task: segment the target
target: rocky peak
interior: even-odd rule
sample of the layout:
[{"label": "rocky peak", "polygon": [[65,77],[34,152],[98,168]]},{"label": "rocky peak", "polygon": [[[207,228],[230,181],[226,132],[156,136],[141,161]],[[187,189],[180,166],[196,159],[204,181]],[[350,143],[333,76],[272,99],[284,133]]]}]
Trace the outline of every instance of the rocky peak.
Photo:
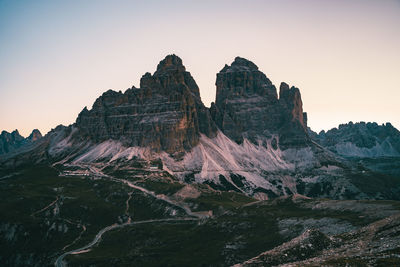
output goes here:
[{"label": "rocky peak", "polygon": [[17,129],[12,132],[11,133],[12,138],[15,140],[22,140],[25,138],[23,137],[22,137]]},{"label": "rocky peak", "polygon": [[241,57],[235,57],[235,59],[232,63],[231,66],[232,68],[241,69],[246,69],[250,71],[254,70],[258,70],[258,69],[257,65],[252,62],[251,61]]},{"label": "rocky peak", "polygon": [[279,95],[279,99],[283,99],[289,94],[290,88],[288,84],[284,82],[281,82],[280,87]]},{"label": "rocky peak", "polygon": [[200,98],[199,88],[190,73],[186,71],[186,69],[181,60],[178,56],[174,55],[168,55],[159,63],[156,70],[152,76],[149,72],[143,75],[140,81],[140,88],[151,88],[159,91],[164,94],[169,94],[169,92],[163,92],[166,90],[173,90],[181,91],[187,89],[192,93],[198,98]]},{"label": "rocky peak", "polygon": [[159,75],[165,73],[177,71],[180,72],[185,72],[186,70],[182,62],[182,59],[174,54],[170,55],[168,55],[158,64],[157,69],[155,73],[155,75]]},{"label": "rocky peak", "polygon": [[305,145],[308,141],[308,137],[306,125],[307,117],[303,114],[301,97],[299,89],[295,87],[290,88],[288,84],[282,83],[280,87],[280,97],[278,101],[276,89],[270,80],[258,68],[254,63],[244,58],[236,57],[234,61],[230,66],[226,65],[217,75],[217,79],[216,83],[217,89],[216,103],[211,106],[211,112],[212,116],[221,130],[228,136],[238,142],[242,142],[243,136],[255,141],[260,136],[271,136],[271,134],[277,134],[280,138],[280,144],[288,147],[294,145]]},{"label": "rocky peak", "polygon": [[29,137],[25,138],[18,133],[20,132],[16,129],[10,133],[6,131],[2,131],[0,137],[0,155],[8,153],[16,150],[22,147],[32,143],[41,138],[41,135],[39,131],[35,129]]},{"label": "rocky peak", "polygon": [[42,138],[42,134],[41,133],[38,129],[34,129],[31,134],[26,138],[31,141],[36,141],[41,138]]},{"label": "rocky peak", "polygon": [[225,66],[221,71],[221,72],[232,71],[257,71],[258,69],[258,67],[252,62],[244,58],[240,57],[236,57],[232,63],[231,66],[225,65]]},{"label": "rocky peak", "polygon": [[165,151],[172,154],[181,154],[198,144],[200,132],[212,137],[215,133],[216,128],[210,117],[209,111],[201,101],[198,87],[190,73],[186,71],[180,58],[174,55],[169,55],[158,64],[157,70],[153,74],[147,73],[142,76],[140,83],[140,88],[129,88],[125,93],[112,91],[107,91],[97,99],[91,110],[84,109],[79,115],[76,123],[82,134],[90,137],[93,141],[98,142],[110,139],[119,140],[129,146],[138,146],[149,147],[157,151]]},{"label": "rocky peak", "polygon": [[226,65],[217,75],[216,85],[217,87],[216,104],[218,107],[223,109],[224,103],[227,100],[242,97],[252,97],[256,95],[262,96],[266,96],[268,100],[273,102],[277,100],[277,93],[275,87],[265,74],[258,70],[258,67],[252,62],[246,59],[237,56],[234,61],[230,66]]},{"label": "rocky peak", "polygon": [[317,142],[333,151],[345,156],[358,157],[367,157],[400,156],[400,131],[395,128],[389,123],[380,125],[374,122],[358,122],[356,123],[350,122],[346,124],[340,124],[338,128],[334,128],[325,132],[326,131],[322,131],[317,135],[313,135]]},{"label": "rocky peak", "polygon": [[300,91],[299,89],[293,86],[289,89],[289,85],[283,82],[282,82],[280,86],[279,101],[283,107],[284,106],[289,112],[289,118],[292,122],[296,122],[297,121],[305,130],[307,126],[306,123],[306,114],[303,113],[302,103]]}]

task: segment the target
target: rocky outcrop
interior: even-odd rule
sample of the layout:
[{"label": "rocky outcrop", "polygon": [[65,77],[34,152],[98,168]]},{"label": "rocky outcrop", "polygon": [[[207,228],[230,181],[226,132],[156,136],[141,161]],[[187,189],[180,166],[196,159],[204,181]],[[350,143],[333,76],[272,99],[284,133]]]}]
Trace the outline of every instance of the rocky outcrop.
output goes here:
[{"label": "rocky outcrop", "polygon": [[284,147],[297,146],[305,146],[309,141],[306,125],[307,121],[302,109],[302,105],[301,96],[298,88],[290,87],[285,83],[281,84],[280,89],[279,100],[278,98],[276,88],[263,72],[262,73],[254,63],[243,58],[236,57],[234,61],[230,66],[226,65],[217,75],[216,87],[217,86],[216,102],[211,105],[211,113],[213,118],[220,129],[229,137],[239,143],[242,142],[244,137],[248,138],[255,142],[259,136],[267,136],[278,135],[280,144]]},{"label": "rocky outcrop", "polygon": [[4,154],[14,150],[21,146],[24,140],[24,138],[19,134],[18,130],[14,130],[14,131],[10,133],[6,131],[2,131],[1,135],[0,136],[0,154]]},{"label": "rocky outcrop", "polygon": [[331,150],[343,156],[358,157],[372,157],[370,158],[389,156],[400,156],[400,132],[389,123],[378,125],[377,123],[363,122],[356,123],[350,122],[347,124],[341,124],[338,128],[334,128],[326,132],[322,131],[318,134],[313,135],[317,142]]},{"label": "rocky outcrop", "polygon": [[39,140],[39,139],[43,137],[42,136],[41,132],[38,129],[34,129],[31,134],[27,137],[28,140],[32,142]]},{"label": "rocky outcrop", "polygon": [[279,129],[280,139],[280,144],[287,147],[300,145],[309,144],[310,139],[308,135],[307,126],[307,114],[303,112],[301,96],[300,92],[298,88],[292,86],[291,88],[285,83],[281,83],[280,88],[279,98],[279,102],[282,108],[282,119],[281,123],[282,127]]},{"label": "rocky outcrop", "polygon": [[258,68],[255,64],[243,58],[237,57],[231,66],[225,66],[217,76],[216,84],[217,88],[216,102],[208,110],[201,101],[199,89],[191,74],[187,72],[180,58],[174,55],[169,55],[159,63],[154,74],[147,73],[141,78],[140,87],[128,89],[125,93],[109,90],[97,99],[90,111],[86,108],[79,114],[76,124],[82,134],[90,137],[95,143],[110,139],[119,140],[129,146],[149,147],[156,151],[165,151],[171,154],[181,154],[197,145],[201,132],[209,137],[215,136],[217,129],[216,125],[228,136],[238,143],[242,142],[245,137],[255,142],[258,136],[269,137],[273,135],[278,135],[280,144],[284,147],[301,146],[307,143],[308,139],[306,128],[306,120],[302,110],[302,104],[299,90],[282,83],[279,100],[275,87],[267,77]]},{"label": "rocky outcrop", "polygon": [[119,140],[130,146],[150,147],[155,151],[165,151],[171,154],[182,154],[198,144],[201,132],[210,137],[214,136],[216,131],[215,125],[211,119],[208,109],[201,103],[199,88],[191,75],[184,67],[180,58],[174,55],[169,55],[159,63],[153,75],[146,73],[141,79],[139,88],[132,87],[124,93],[110,90],[97,99],[90,111],[86,108],[79,114],[76,124],[82,135],[90,137],[95,143],[110,139]]},{"label": "rocky outcrop", "polygon": [[36,141],[43,137],[42,136],[39,130],[35,129],[34,129],[30,135],[26,138],[25,138],[19,134],[18,130],[14,130],[14,131],[10,133],[6,131],[2,131],[0,135],[0,155],[9,153],[14,151],[24,146],[31,144]]}]

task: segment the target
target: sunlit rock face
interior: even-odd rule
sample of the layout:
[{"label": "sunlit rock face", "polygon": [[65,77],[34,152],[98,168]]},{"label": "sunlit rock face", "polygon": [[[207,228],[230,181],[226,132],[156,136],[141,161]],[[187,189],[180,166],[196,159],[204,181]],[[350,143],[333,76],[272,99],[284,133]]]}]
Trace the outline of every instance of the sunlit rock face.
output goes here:
[{"label": "sunlit rock face", "polygon": [[79,115],[76,124],[83,135],[90,137],[93,141],[98,142],[110,139],[119,140],[130,146],[149,147],[156,151],[165,151],[172,154],[179,154],[189,150],[199,143],[200,132],[210,137],[215,136],[216,128],[210,117],[209,110],[201,103],[199,88],[191,75],[184,67],[180,58],[174,55],[170,55],[160,62],[154,75],[147,73],[141,78],[140,87],[128,89],[125,93],[109,90],[97,99],[90,111],[85,108]]},{"label": "sunlit rock face", "polygon": [[230,66],[226,65],[217,75],[216,85],[217,89],[216,102],[211,105],[211,113],[213,118],[220,129],[229,137],[237,142],[241,143],[246,137],[254,141],[260,136],[267,136],[275,135],[279,136],[279,142],[283,147],[296,146],[304,146],[310,141],[306,129],[306,116],[303,114],[301,96],[299,91],[296,87],[289,88],[288,84],[282,83],[280,89],[280,96],[278,100],[276,87],[272,83],[258,68],[254,63],[243,58],[236,57],[234,61]]},{"label": "sunlit rock face", "polygon": [[33,142],[38,140],[43,137],[42,136],[41,132],[38,129],[34,129],[31,134],[27,137],[28,140]]},{"label": "sunlit rock face", "polygon": [[310,143],[310,138],[307,132],[307,114],[303,112],[301,96],[300,92],[298,88],[292,86],[291,88],[285,83],[281,83],[280,88],[279,99],[279,103],[281,107],[281,112],[282,116],[281,127],[279,130],[280,144],[285,147],[294,147],[306,145]]}]

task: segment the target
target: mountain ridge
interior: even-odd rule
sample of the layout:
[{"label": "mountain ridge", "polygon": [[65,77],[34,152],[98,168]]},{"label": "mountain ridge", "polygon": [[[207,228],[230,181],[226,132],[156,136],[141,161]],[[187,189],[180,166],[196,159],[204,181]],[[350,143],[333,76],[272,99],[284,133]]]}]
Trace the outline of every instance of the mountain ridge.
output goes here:
[{"label": "mountain ridge", "polygon": [[109,90],[97,98],[90,110],[85,107],[79,115],[75,123],[69,126],[58,126],[32,146],[19,153],[3,156],[0,163],[3,168],[16,168],[22,164],[70,164],[84,166],[95,164],[116,170],[129,170],[138,160],[148,162],[162,162],[163,169],[186,183],[205,183],[216,189],[237,191],[263,199],[289,195],[303,194],[312,197],[345,198],[395,198],[398,189],[381,187],[377,190],[367,190],[359,181],[360,177],[374,177],[374,172],[354,164],[325,148],[311,138],[307,126],[307,114],[303,112],[300,89],[281,82],[279,97],[276,88],[263,72],[251,61],[238,57],[229,65],[225,65],[217,75],[216,101],[207,109],[202,102],[198,86],[177,55],[168,55],[158,65],[154,74],[146,73],[141,77],[140,88],[131,87],[124,92]]},{"label": "mountain ridge", "polygon": [[16,129],[10,133],[6,131],[3,130],[0,135],[0,155],[16,151],[17,150],[22,147],[33,143],[43,137],[42,136],[42,135],[38,129],[34,129],[29,136],[25,138],[18,133],[20,132]]}]

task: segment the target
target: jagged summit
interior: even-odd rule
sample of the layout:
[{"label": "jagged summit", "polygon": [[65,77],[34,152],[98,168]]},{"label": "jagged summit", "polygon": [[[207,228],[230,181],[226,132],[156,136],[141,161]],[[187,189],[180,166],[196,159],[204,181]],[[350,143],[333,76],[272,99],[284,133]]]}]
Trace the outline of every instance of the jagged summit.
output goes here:
[{"label": "jagged summit", "polygon": [[165,151],[172,154],[183,153],[198,144],[201,132],[209,137],[213,136],[216,130],[214,123],[211,121],[208,109],[201,103],[199,88],[191,75],[184,67],[180,58],[175,55],[169,55],[161,61],[153,75],[147,73],[141,77],[140,88],[128,90],[124,93],[112,91],[108,91],[97,99],[91,110],[84,109],[79,115],[76,124],[82,134],[95,142],[102,142],[110,139],[122,141],[125,145],[132,146],[148,147],[156,151]]},{"label": "jagged summit", "polygon": [[41,133],[38,129],[34,129],[31,133],[27,138],[31,141],[36,141],[40,139],[41,137],[42,139],[42,135]]},{"label": "jagged summit", "polygon": [[258,69],[258,67],[251,61],[244,58],[237,56],[231,64],[229,67],[229,65],[225,65],[223,69],[220,72],[239,71],[257,71]]},{"label": "jagged summit", "polygon": [[152,76],[149,72],[142,76],[140,83],[140,88],[150,88],[155,89],[160,91],[169,90],[174,90],[180,91],[185,90],[181,88],[186,88],[198,98],[200,98],[200,93],[199,88],[190,73],[186,69],[182,62],[181,58],[173,54],[165,57],[158,65],[156,70]]},{"label": "jagged summit", "polygon": [[244,58],[238,56],[238,57],[235,58],[233,63],[231,65],[232,68],[239,67],[246,67],[250,70],[258,70],[258,67],[251,61]]},{"label": "jagged summit", "polygon": [[292,116],[289,119],[293,122],[298,122],[306,132],[307,126],[307,113],[303,112],[301,95],[300,90],[296,87],[293,86],[289,88],[289,85],[283,82],[282,82],[280,86],[279,101],[283,107],[284,106],[288,111],[289,109]]},{"label": "jagged summit", "polygon": [[0,155],[15,151],[20,148],[33,143],[41,138],[42,138],[42,136],[39,130],[35,129],[34,129],[30,135],[26,138],[20,135],[19,131],[16,129],[10,133],[6,131],[3,130],[0,135]]},{"label": "jagged summit", "polygon": [[212,115],[219,128],[228,136],[237,142],[242,142],[244,137],[254,141],[261,136],[268,136],[277,135],[281,144],[286,147],[307,145],[309,140],[306,128],[306,120],[303,114],[301,96],[299,90],[294,87],[290,88],[286,83],[281,83],[280,94],[280,99],[278,99],[276,88],[263,72],[262,73],[254,63],[244,58],[236,57],[231,66],[225,66],[217,75],[217,79],[216,84],[217,88],[216,103],[212,105],[211,110]]},{"label": "jagged summit", "polygon": [[266,96],[272,101],[277,100],[277,95],[276,88],[263,72],[259,71],[257,66],[252,62],[246,59],[237,56],[230,66],[226,65],[217,75],[216,85],[217,87],[216,104],[218,105],[228,97],[235,97],[250,96],[254,94],[262,96]]},{"label": "jagged summit", "polygon": [[400,156],[400,131],[395,128],[389,123],[380,125],[376,123],[357,122],[357,123],[350,122],[346,124],[340,124],[338,128],[334,128],[326,132],[322,130],[318,135],[314,133],[314,138],[322,145],[343,156],[354,157],[368,157],[373,158],[377,157]]},{"label": "jagged summit", "polygon": [[[57,127],[34,145],[19,154],[9,154],[0,161],[0,166],[14,167],[24,164],[33,164],[46,162],[64,164],[101,164],[112,168],[129,167],[137,160],[150,162],[154,160],[161,161],[166,171],[178,178],[190,182],[207,183],[215,188],[222,188],[239,191],[252,195],[264,194],[261,198],[295,194],[303,194],[309,196],[343,198],[351,197],[368,198],[367,194],[361,188],[357,188],[348,178],[360,169],[350,167],[333,153],[311,141],[307,128],[307,118],[303,110],[300,89],[281,82],[278,99],[276,88],[264,73],[260,71],[254,63],[238,56],[230,66],[226,65],[217,75],[216,86],[216,101],[208,110],[201,101],[198,85],[184,66],[181,59],[175,55],[168,55],[158,65],[157,69],[153,74],[149,72],[142,76],[139,88],[130,88],[123,93],[109,90],[96,99],[91,109],[85,107],[79,115],[75,124],[67,127]],[[397,191],[383,191],[386,197],[393,198]],[[32,135],[32,139],[40,134],[35,131]],[[367,173],[355,173],[362,176],[371,175]]]},{"label": "jagged summit", "polygon": [[179,71],[183,72],[186,70],[185,67],[182,62],[182,59],[178,56],[174,54],[170,54],[172,55],[168,55],[161,61],[160,61],[157,67],[155,74],[161,74],[165,72],[174,71]]}]

